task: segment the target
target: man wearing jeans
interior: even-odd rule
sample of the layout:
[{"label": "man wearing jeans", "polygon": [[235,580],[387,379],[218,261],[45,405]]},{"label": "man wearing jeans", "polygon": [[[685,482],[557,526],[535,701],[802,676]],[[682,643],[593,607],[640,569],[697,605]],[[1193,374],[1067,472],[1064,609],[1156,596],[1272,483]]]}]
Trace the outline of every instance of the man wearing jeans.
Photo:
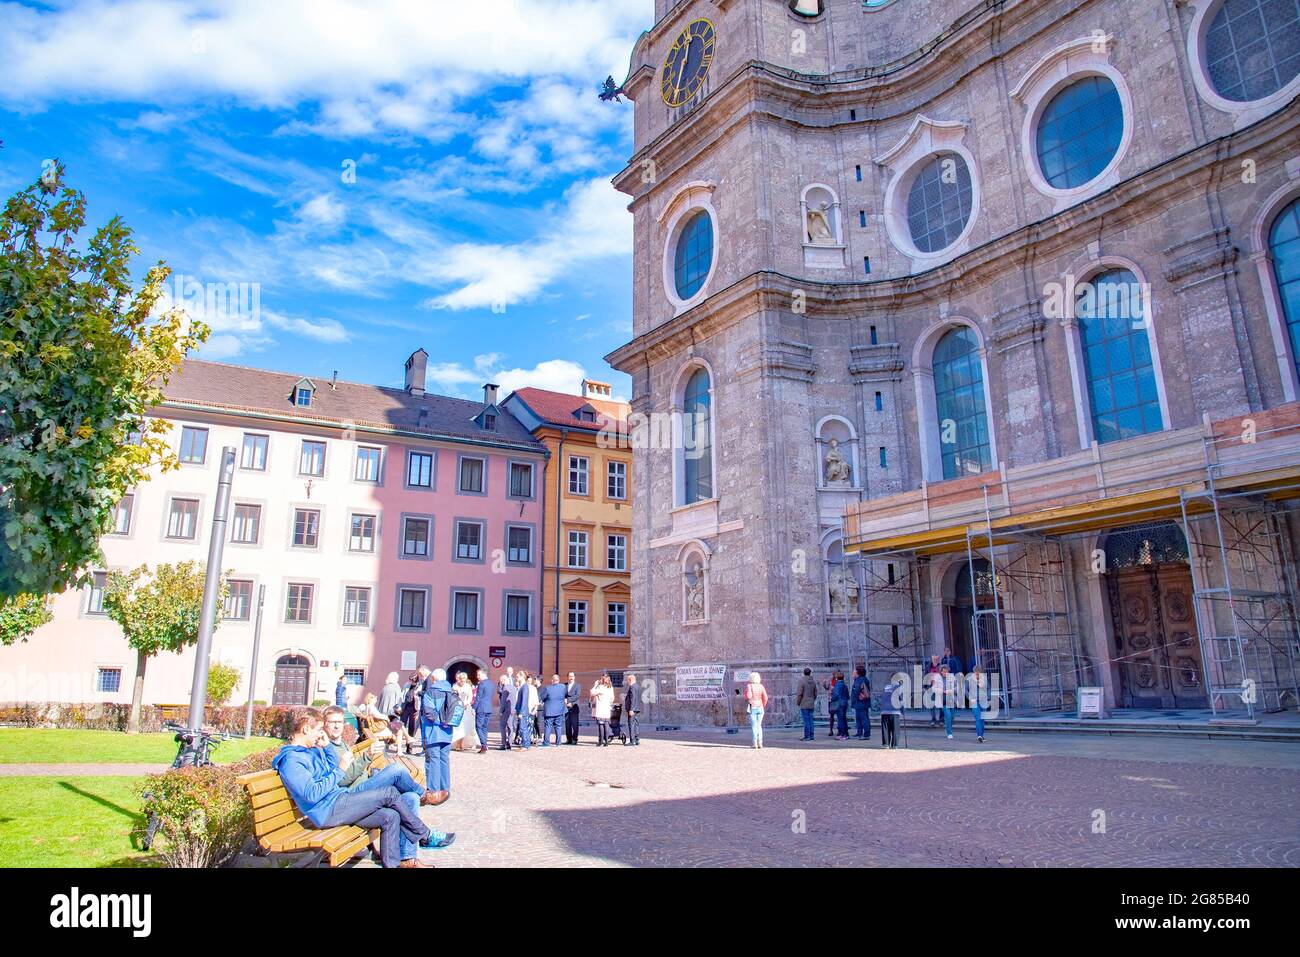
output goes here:
[{"label": "man wearing jeans", "polygon": [[272,764],[297,807],[316,827],[323,828],[349,825],[380,830],[380,854],[383,867],[421,868],[429,866],[418,861],[417,848],[431,839],[431,832],[419,817],[413,800],[407,799],[393,786],[379,786],[347,791],[340,784],[345,773],[328,753],[321,712],[311,708],[304,708],[294,713],[293,736],[274,758]]},{"label": "man wearing jeans", "polygon": [[815,739],[813,717],[817,693],[817,683],[811,676],[811,668],[805,668],[803,672],[804,676],[797,691],[796,704],[801,714],[803,725],[803,741],[811,741]]}]

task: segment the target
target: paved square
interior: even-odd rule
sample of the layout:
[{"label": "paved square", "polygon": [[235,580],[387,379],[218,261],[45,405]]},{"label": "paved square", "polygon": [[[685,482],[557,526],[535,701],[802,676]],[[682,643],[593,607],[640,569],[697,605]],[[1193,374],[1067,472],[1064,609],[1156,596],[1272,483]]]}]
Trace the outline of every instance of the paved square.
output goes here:
[{"label": "paved square", "polygon": [[910,749],[882,750],[877,742],[798,742],[798,732],[768,732],[764,750],[751,750],[747,734],[683,733],[646,736],[640,748],[581,746],[452,755],[453,798],[440,808],[421,810],[425,821],[459,835],[452,848],[421,855],[437,866],[1154,866],[1300,866],[1300,747],[1296,744],[1125,736],[1001,734],[979,746],[970,733],[953,741],[924,728],[910,732]]}]

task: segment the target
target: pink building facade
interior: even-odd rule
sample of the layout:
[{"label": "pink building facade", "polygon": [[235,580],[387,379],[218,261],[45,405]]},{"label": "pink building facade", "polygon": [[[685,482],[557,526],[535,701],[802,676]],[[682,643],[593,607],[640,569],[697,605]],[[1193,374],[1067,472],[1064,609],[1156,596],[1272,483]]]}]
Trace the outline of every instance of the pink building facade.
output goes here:
[{"label": "pink building facade", "polygon": [[[344,675],[352,704],[367,690],[379,692],[389,671],[408,673],[417,666],[483,668],[495,677],[494,661],[532,670],[539,661],[545,448],[497,403],[496,386],[486,385],[482,403],[425,394],[423,350],[408,359],[405,389],[390,389],[198,361],[189,361],[169,385],[157,415],[167,421],[181,466],[133,489],[119,507],[114,533],[103,538],[106,568],[96,570],[97,583],[112,569],[207,558],[222,449],[231,446],[236,456],[223,563],[231,593],[214,640],[212,659],[240,668],[242,680],[229,702],[246,702],[259,594],[265,593],[253,699],[282,705],[334,699],[336,681]],[[0,649],[0,701],[130,701],[137,658],[100,607],[99,585],[56,597],[53,620],[22,645]],[[194,664],[193,650],[149,660],[143,701],[156,704],[187,703]]]}]

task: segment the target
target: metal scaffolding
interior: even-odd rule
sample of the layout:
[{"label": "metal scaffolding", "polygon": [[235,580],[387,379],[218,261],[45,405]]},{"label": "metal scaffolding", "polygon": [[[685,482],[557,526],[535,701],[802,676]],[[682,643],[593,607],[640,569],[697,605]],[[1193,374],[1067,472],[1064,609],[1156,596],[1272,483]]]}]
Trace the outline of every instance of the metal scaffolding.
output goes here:
[{"label": "metal scaffolding", "polygon": [[[1189,543],[1196,542],[1201,560],[1192,562],[1193,601],[1209,702],[1214,715],[1240,713],[1253,720],[1258,707],[1268,713],[1300,706],[1300,683],[1297,679],[1297,659],[1300,655],[1300,622],[1297,618],[1296,573],[1286,516],[1296,511],[1296,504],[1284,505],[1256,494],[1222,493],[1216,489],[1214,464],[1208,464],[1206,489],[1194,492],[1184,491],[1181,496],[1182,524]],[[1198,503],[1209,508],[1201,515],[1193,509]]]},{"label": "metal scaffolding", "polygon": [[857,559],[863,574],[863,628],[849,651],[854,665],[864,664],[873,688],[883,688],[893,674],[901,671],[910,674],[913,666],[925,663],[927,655],[920,589],[920,568],[914,559],[896,556],[885,559],[867,559],[859,555]]}]

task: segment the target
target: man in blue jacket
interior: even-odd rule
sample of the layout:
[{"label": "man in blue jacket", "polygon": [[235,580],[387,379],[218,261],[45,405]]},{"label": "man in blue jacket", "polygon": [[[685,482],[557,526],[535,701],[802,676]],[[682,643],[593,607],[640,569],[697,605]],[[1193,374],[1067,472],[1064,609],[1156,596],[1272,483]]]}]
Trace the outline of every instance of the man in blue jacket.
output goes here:
[{"label": "man in blue jacket", "polygon": [[439,720],[446,696],[455,696],[451,686],[447,681],[445,669],[438,668],[433,670],[422,691],[421,700],[422,739],[425,749],[426,784],[429,790],[422,802],[432,805],[441,804],[450,796],[450,775],[449,752],[454,729]]},{"label": "man in blue jacket", "polygon": [[344,676],[340,675],[335,690],[335,706],[346,708],[348,691],[346,681]]},{"label": "man in blue jacket", "polygon": [[420,819],[412,802],[406,801],[395,787],[387,786],[349,792],[340,786],[344,773],[327,750],[321,711],[304,707],[295,712],[291,740],[276,755],[271,763],[297,807],[318,828],[352,825],[380,830],[380,854],[383,867],[420,868],[430,866],[418,861],[418,847],[431,839],[431,831]]},{"label": "man in blue jacket", "polygon": [[488,739],[490,720],[494,712],[495,690],[485,671],[480,668],[477,672],[476,684],[473,701],[473,708],[475,715],[475,727],[480,746],[477,752],[481,754],[488,751]]},{"label": "man in blue jacket", "polygon": [[543,689],[541,696],[541,704],[544,722],[541,747],[547,747],[552,733],[554,733],[554,744],[559,747],[560,741],[561,727],[566,711],[566,688],[560,681],[559,674],[553,674],[550,685]]},{"label": "man in blue jacket", "polygon": [[851,705],[854,711],[856,726],[856,738],[863,740],[870,739],[870,708],[871,686],[864,665],[857,665],[855,671],[855,676],[850,693]]}]

